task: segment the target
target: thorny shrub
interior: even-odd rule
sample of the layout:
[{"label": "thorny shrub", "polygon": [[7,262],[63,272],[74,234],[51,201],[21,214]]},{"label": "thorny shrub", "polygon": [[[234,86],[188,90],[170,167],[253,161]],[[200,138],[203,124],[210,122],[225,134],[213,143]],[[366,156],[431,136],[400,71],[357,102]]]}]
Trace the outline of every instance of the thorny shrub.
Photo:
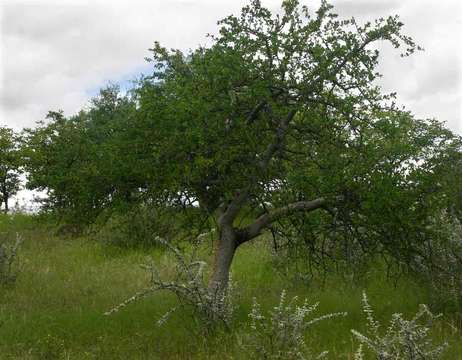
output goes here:
[{"label": "thorny shrub", "polygon": [[345,316],[347,313],[332,313],[312,318],[308,317],[317,310],[318,303],[309,305],[306,299],[302,305],[298,305],[297,297],[292,298],[287,304],[286,299],[286,292],[282,291],[280,298],[279,304],[272,309],[266,316],[262,314],[259,303],[254,299],[252,310],[249,314],[250,322],[250,329],[249,333],[241,338],[241,345],[251,358],[260,359],[282,359],[286,360],[295,359],[320,359],[325,357],[329,352],[325,351],[317,355],[312,355],[305,341],[306,330],[316,323],[324,320],[339,316]]},{"label": "thorny shrub", "polygon": [[[373,310],[368,301],[366,293],[363,293],[363,311],[367,320],[367,336],[355,330],[351,330],[356,339],[359,341],[360,345],[355,355],[355,360],[361,360],[366,358],[365,353],[370,354],[374,357],[367,357],[367,359],[373,358],[379,360],[431,360],[440,359],[443,352],[447,346],[447,343],[437,346],[433,346],[428,336],[429,331],[433,320],[439,317],[432,314],[426,305],[421,305],[419,310],[415,316],[409,320],[404,319],[402,314],[397,313],[393,314],[390,322],[384,334],[380,334],[380,324],[374,317]],[[366,346],[367,352],[363,351]]]},{"label": "thorny shrub", "polygon": [[206,332],[210,332],[218,326],[222,326],[228,331],[230,328],[234,310],[233,293],[233,285],[232,280],[226,292],[221,292],[212,293],[207,286],[204,276],[205,262],[196,260],[196,254],[197,246],[195,246],[194,251],[188,256],[179,249],[164,239],[157,237],[155,240],[167,248],[173,255],[176,261],[176,270],[172,280],[164,280],[153,262],[141,266],[148,271],[150,275],[150,286],[126,300],[111,310],[104,314],[109,315],[118,311],[131,303],[158,291],[166,290],[176,295],[180,305],[172,308],[163,315],[158,321],[158,325],[162,326],[175,311],[179,308],[188,307],[192,309],[195,317]]}]

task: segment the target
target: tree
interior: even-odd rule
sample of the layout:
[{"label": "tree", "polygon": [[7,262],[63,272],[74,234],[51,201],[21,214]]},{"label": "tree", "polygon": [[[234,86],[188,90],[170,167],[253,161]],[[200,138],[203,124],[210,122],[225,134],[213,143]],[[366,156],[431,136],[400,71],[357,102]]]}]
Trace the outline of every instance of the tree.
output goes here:
[{"label": "tree", "polygon": [[0,127],[0,191],[1,199],[0,204],[4,204],[4,212],[7,213],[9,209],[9,199],[19,191],[21,182],[19,176],[20,175],[21,159],[20,153],[18,149],[18,138],[11,128],[4,127]]},{"label": "tree", "polygon": [[49,111],[46,122],[39,122],[35,128],[25,130],[23,149],[28,180],[27,187],[47,192],[48,197],[44,201],[45,208],[55,211],[64,222],[77,227],[90,224],[108,204],[113,204],[122,201],[131,201],[136,189],[144,186],[141,182],[136,164],[130,157],[134,152],[129,150],[136,146],[130,125],[131,113],[135,106],[128,96],[120,96],[118,86],[110,86],[101,90],[99,95],[93,99],[88,109],[80,111],[77,115],[66,118],[61,111]]},{"label": "tree", "polygon": [[388,41],[396,48],[405,47],[402,56],[408,56],[419,48],[410,38],[401,34],[402,24],[396,16],[361,25],[353,19],[339,20],[325,0],[314,14],[294,0],[283,1],[281,14],[272,15],[258,0],[254,0],[237,16],[230,16],[219,22],[219,34],[212,38],[212,45],[185,54],[178,50],[168,50],[156,42],[152,52],[153,73],[139,82],[128,99],[112,91],[103,92],[90,109],[68,119],[57,113],[50,123],[30,132],[29,187],[48,188],[53,205],[92,217],[105,208],[131,201],[168,208],[176,204],[192,207],[199,203],[199,210],[219,229],[209,287],[213,293],[226,289],[231,263],[238,247],[271,229],[287,236],[304,236],[312,251],[319,249],[318,240],[328,238],[333,242],[359,242],[364,249],[383,250],[400,260],[408,261],[427,238],[422,227],[428,217],[449,204],[440,195],[446,191],[434,184],[442,172],[441,160],[460,150],[460,140],[435,120],[416,120],[411,113],[397,108],[393,94],[383,94],[375,81],[381,76],[376,70],[380,54],[375,43]]},{"label": "tree", "polygon": [[[376,70],[380,54],[373,43],[387,40],[396,48],[404,46],[403,57],[419,49],[410,38],[401,34],[402,23],[395,16],[360,25],[353,19],[339,20],[325,0],[314,15],[295,0],[283,1],[282,13],[274,16],[256,0],[248,6],[244,7],[240,16],[229,16],[220,22],[219,34],[213,38],[213,45],[184,54],[177,50],[169,51],[156,43],[151,53],[155,71],[139,90],[140,115],[150,120],[154,129],[151,140],[156,144],[153,160],[153,184],[163,191],[195,199],[216,221],[220,236],[216,244],[213,273],[210,282],[211,289],[226,287],[229,271],[236,249],[241,245],[255,238],[276,224],[283,225],[289,219],[302,216],[319,220],[318,212],[352,214],[367,210],[368,219],[379,211],[379,205],[392,216],[400,204],[389,202],[400,197],[384,198],[384,191],[393,190],[400,196],[412,188],[410,179],[401,185],[400,180],[423,171],[421,164],[438,155],[453,136],[434,123],[414,120],[410,113],[398,110],[393,102],[394,94],[382,94],[375,81],[380,77]],[[247,224],[239,225],[238,220],[246,218]],[[446,140],[438,143],[439,136]]]}]

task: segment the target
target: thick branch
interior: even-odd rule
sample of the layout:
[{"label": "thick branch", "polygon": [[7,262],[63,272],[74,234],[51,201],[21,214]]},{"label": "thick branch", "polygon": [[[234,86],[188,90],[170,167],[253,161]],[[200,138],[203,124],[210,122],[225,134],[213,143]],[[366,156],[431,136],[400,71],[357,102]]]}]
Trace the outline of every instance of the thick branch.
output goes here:
[{"label": "thick branch", "polygon": [[228,226],[232,226],[234,220],[238,214],[244,204],[248,198],[249,194],[249,190],[243,190],[238,192],[235,197],[231,202],[226,208],[226,210],[220,209],[221,214],[219,216],[219,223],[220,227]]},{"label": "thick branch", "polygon": [[326,205],[326,200],[323,198],[319,198],[311,201],[301,201],[295,202],[283,207],[276,209],[257,218],[253,223],[241,230],[240,242],[242,243],[250,240],[261,234],[262,231],[270,226],[273,222],[297,212],[310,212],[322,207]]},{"label": "thick branch", "polygon": [[261,110],[266,106],[267,102],[268,101],[264,100],[257,104],[257,105],[251,112],[248,116],[247,119],[247,124],[249,124],[253,123],[256,119]]},{"label": "thick branch", "polygon": [[[298,111],[294,109],[289,111],[288,115],[281,122],[276,132],[276,138],[267,148],[263,154],[261,159],[258,165],[262,171],[266,171],[271,160],[276,152],[281,149],[285,138],[288,125]],[[245,188],[238,191],[236,195],[229,205],[225,209],[221,208],[221,213],[219,219],[220,226],[231,226],[234,220],[244,204],[248,200],[251,186],[250,185]]]},{"label": "thick branch", "polygon": [[263,155],[259,165],[262,170],[266,170],[271,160],[276,152],[281,149],[285,138],[288,126],[290,122],[296,114],[297,110],[293,109],[289,111],[287,116],[280,124],[277,130],[276,135],[275,141],[269,144]]}]

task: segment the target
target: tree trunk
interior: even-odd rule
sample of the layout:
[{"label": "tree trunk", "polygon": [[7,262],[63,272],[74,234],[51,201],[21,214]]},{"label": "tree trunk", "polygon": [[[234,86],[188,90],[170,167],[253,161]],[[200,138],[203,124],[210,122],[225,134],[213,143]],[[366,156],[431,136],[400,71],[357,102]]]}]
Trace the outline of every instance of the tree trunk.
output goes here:
[{"label": "tree trunk", "polygon": [[209,290],[213,293],[217,294],[226,291],[228,284],[230,267],[238,244],[237,242],[235,229],[230,226],[221,227],[219,238],[214,249],[214,261],[212,274],[209,283]]},{"label": "tree trunk", "polygon": [[8,198],[6,195],[4,198],[4,204],[5,210],[4,208],[5,213],[8,213],[9,209],[8,202]]}]

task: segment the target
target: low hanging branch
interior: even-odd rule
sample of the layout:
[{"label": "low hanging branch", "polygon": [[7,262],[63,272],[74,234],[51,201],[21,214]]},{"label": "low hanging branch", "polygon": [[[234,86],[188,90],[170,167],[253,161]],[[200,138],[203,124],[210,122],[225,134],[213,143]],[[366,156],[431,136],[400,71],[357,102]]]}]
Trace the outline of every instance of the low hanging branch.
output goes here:
[{"label": "low hanging branch", "polygon": [[263,215],[258,218],[251,224],[243,229],[242,230],[242,234],[240,238],[240,243],[248,241],[260,235],[262,231],[269,227],[273,222],[297,212],[310,212],[325,206],[327,202],[324,198],[320,198],[310,201],[301,201],[295,202],[283,207],[275,209]]}]

